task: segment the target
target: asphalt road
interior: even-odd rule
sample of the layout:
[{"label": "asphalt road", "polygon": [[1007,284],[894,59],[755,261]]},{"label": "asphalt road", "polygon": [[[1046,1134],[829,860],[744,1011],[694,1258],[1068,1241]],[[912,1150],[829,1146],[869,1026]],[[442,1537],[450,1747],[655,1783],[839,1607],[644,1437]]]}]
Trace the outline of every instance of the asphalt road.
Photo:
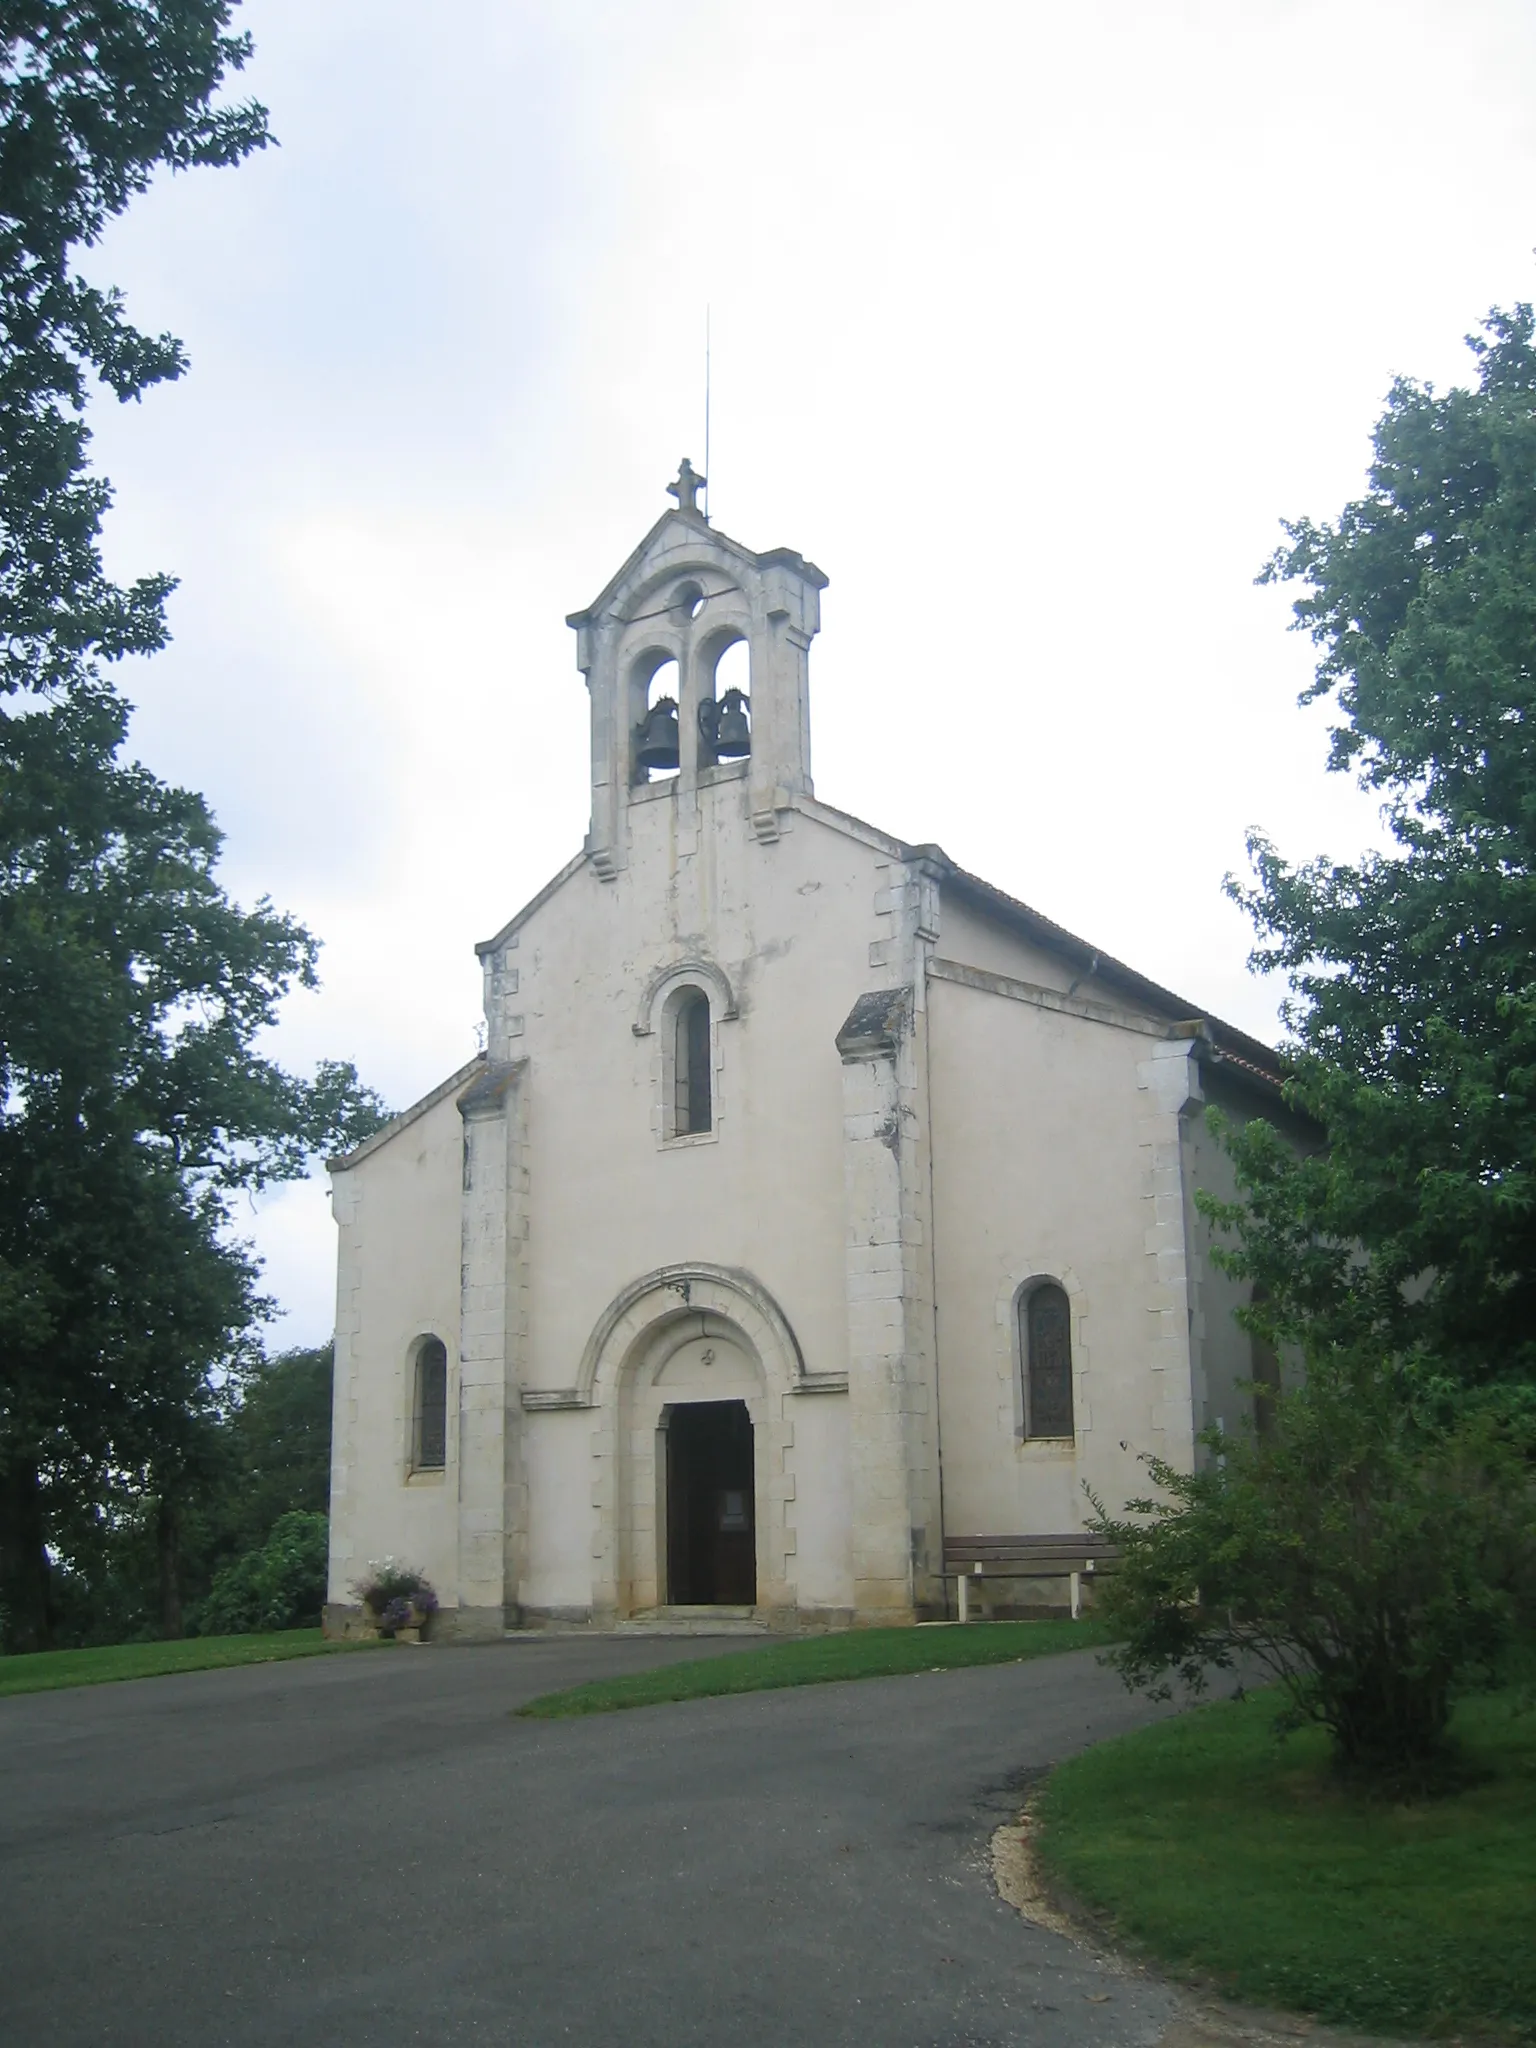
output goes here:
[{"label": "asphalt road", "polygon": [[1023,1923],[990,1887],[988,1840],[1044,1766],[1149,1715],[1088,1652],[1016,1666],[787,1690],[552,1723],[511,1719],[513,1704],[561,1684],[740,1644],[550,1639],[476,1649],[397,1649],[0,1700],[0,2039],[6,2048],[182,2048],[363,2048],[363,2044],[507,2044],[512,2048],[1080,2048],[1153,2043],[1170,2017],[1170,1998],[1154,1981],[1109,1972],[1067,1941]]}]

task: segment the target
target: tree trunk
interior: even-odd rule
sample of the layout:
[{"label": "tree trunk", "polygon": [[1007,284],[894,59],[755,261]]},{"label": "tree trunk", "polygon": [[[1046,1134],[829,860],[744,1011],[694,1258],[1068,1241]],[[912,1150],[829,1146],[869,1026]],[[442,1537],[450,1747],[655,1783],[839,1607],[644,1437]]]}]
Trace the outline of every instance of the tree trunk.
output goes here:
[{"label": "tree trunk", "polygon": [[166,1639],[180,1639],[184,1633],[181,1591],[179,1510],[175,1499],[162,1494],[158,1501],[156,1526],[161,1614],[161,1634]]},{"label": "tree trunk", "polygon": [[18,1653],[48,1648],[51,1638],[50,1568],[45,1543],[41,1489],[36,1464],[24,1459],[0,1469],[0,1627],[6,1652]]}]

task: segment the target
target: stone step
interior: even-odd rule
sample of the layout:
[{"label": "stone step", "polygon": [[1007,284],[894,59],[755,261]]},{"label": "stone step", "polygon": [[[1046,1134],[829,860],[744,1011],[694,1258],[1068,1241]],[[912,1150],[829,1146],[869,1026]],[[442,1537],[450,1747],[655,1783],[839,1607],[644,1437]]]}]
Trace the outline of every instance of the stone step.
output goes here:
[{"label": "stone step", "polygon": [[769,1633],[768,1623],[758,1617],[754,1609],[746,1606],[713,1606],[667,1606],[645,1611],[615,1624],[613,1631],[615,1635],[762,1636]]}]

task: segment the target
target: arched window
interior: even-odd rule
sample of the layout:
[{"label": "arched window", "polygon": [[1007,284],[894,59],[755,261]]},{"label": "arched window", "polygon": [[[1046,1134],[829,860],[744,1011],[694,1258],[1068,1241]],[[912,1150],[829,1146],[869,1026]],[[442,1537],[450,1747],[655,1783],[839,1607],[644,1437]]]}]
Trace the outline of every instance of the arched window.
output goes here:
[{"label": "arched window", "polygon": [[1043,1282],[1030,1289],[1020,1300],[1020,1330],[1025,1402],[1025,1435],[1030,1438],[1071,1439],[1074,1435],[1073,1386],[1069,1300],[1064,1289],[1056,1282]]},{"label": "arched window", "polygon": [[445,1344],[437,1337],[427,1337],[418,1346],[415,1364],[412,1445],[412,1470],[442,1470],[446,1462],[447,1390],[447,1356]]},{"label": "arched window", "polygon": [[710,1008],[707,994],[691,987],[683,992],[674,1012],[674,1098],[673,1135],[680,1136],[709,1132],[712,1128],[712,1062]]}]

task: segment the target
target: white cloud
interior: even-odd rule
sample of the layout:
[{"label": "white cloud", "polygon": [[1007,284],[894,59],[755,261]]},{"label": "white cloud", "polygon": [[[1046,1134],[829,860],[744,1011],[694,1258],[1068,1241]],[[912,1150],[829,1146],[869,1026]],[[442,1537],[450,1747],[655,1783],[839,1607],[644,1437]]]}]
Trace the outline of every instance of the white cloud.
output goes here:
[{"label": "white cloud", "polygon": [[[283,145],[235,173],[163,180],[100,255],[145,324],[181,331],[194,357],[189,381],[97,422],[103,464],[119,486],[113,561],[181,573],[174,649],[132,677],[144,757],[209,794],[227,830],[230,885],[295,909],[327,940],[324,993],[292,1003],[279,1043],[294,1062],[339,1052],[402,1103],[468,1056],[479,997],[472,948],[573,852],[585,823],[585,703],[562,616],[592,596],[657,513],[678,456],[701,458],[704,306],[715,341],[712,514],[748,544],[800,546],[833,577],[812,672],[818,790],[834,802],[953,855],[1218,1013],[1265,1031],[1275,998],[1245,976],[1246,928],[1218,889],[1254,822],[1296,853],[1351,850],[1376,830],[1370,806],[1322,772],[1321,722],[1293,705],[1310,665],[1279,596],[1251,584],[1285,513],[1331,514],[1361,483],[1369,429],[1393,373],[1465,376],[1460,338],[1488,306],[1530,293],[1534,23],[1520,0],[1248,0],[1022,0],[941,9],[908,1],[466,0],[428,12],[399,0],[249,0],[253,73]],[[330,1238],[317,1195],[264,1206],[254,1225],[293,1342],[324,1334]]]}]

